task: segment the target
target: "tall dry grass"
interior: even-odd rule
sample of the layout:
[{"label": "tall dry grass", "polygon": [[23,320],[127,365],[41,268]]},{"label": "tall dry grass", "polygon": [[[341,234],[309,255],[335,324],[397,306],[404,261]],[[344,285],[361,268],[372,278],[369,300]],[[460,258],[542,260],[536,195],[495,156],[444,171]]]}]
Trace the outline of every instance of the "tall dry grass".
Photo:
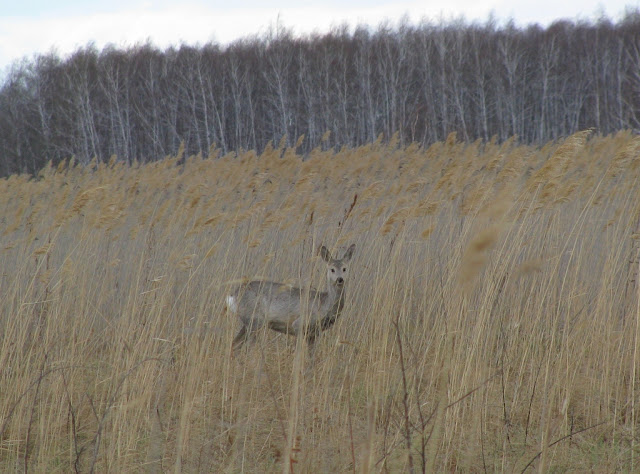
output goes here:
[{"label": "tall dry grass", "polygon": [[[114,161],[83,168],[69,163],[43,170],[36,180],[17,175],[0,181],[1,236],[0,250],[0,470],[42,472],[122,472],[139,471],[212,472],[587,471],[638,470],[640,370],[640,309],[635,275],[639,214],[640,139],[626,132],[604,138],[584,132],[538,149],[510,142],[462,144],[453,136],[428,148],[377,143],[337,152],[317,150],[304,160],[292,149],[270,147],[262,154],[177,158],[131,168]],[[313,367],[291,337],[265,332],[256,344],[231,359],[228,349],[238,324],[223,312],[223,297],[230,281],[257,276],[320,287],[325,284],[316,251],[321,242],[335,249],[353,242],[358,246],[348,286],[348,301],[339,323],[319,337]]]}]

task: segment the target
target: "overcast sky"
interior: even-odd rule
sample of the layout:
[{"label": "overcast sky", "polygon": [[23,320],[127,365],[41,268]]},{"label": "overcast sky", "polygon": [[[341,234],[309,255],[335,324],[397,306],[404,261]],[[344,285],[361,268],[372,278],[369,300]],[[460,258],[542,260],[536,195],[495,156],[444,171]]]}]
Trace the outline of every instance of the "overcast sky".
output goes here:
[{"label": "overcast sky", "polygon": [[34,54],[54,51],[63,56],[90,42],[101,48],[108,44],[127,46],[148,40],[160,47],[182,44],[202,44],[212,41],[225,44],[242,37],[256,34],[261,35],[278,23],[298,34],[327,31],[333,26],[346,23],[352,26],[363,24],[375,26],[387,18],[393,25],[405,15],[410,22],[417,23],[422,19],[433,21],[463,18],[467,21],[486,21],[491,14],[501,24],[510,19],[520,26],[536,23],[547,25],[557,19],[578,19],[593,20],[605,15],[615,21],[622,16],[626,8],[640,8],[640,0],[504,0],[465,0],[393,1],[387,0],[332,0],[326,1],[292,0],[273,3],[250,0],[186,0],[182,1],[158,0],[112,0],[108,2],[89,0],[0,0],[0,80],[12,62],[25,56],[31,58]]}]

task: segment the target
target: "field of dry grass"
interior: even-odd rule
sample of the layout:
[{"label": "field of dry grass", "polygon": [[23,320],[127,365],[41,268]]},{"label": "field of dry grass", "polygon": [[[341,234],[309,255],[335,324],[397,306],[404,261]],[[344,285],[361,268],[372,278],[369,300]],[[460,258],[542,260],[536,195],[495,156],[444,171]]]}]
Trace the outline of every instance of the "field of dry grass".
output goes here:
[{"label": "field of dry grass", "polygon": [[[293,149],[269,148],[260,157],[252,152],[231,156],[191,157],[129,167],[116,162],[84,168],[67,164],[43,170],[37,179],[17,175],[0,181],[0,471],[46,472],[280,472],[523,472],[630,472],[640,469],[640,313],[634,277],[640,210],[640,139],[626,132],[604,138],[584,132],[535,149],[515,142],[459,144],[453,136],[426,149],[379,143],[338,152],[317,150],[303,160]],[[239,324],[224,312],[224,295],[232,281],[255,276],[324,288],[323,264],[316,252],[322,243],[339,253],[356,242],[343,317],[318,339],[313,365],[296,340],[274,332],[263,332],[256,343],[230,357],[230,345]]]}]

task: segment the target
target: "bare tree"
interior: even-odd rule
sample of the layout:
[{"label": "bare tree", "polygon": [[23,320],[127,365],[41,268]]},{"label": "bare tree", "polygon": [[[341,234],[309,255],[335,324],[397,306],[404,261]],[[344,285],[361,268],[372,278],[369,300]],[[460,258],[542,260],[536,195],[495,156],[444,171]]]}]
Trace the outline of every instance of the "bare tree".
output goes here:
[{"label": "bare tree", "polygon": [[[284,135],[289,147],[303,134],[302,152],[320,146],[357,145],[397,134],[402,144],[414,140],[425,145],[443,139],[454,130],[465,140],[518,137],[526,143],[544,142],[591,126],[606,134],[624,128],[640,129],[640,11],[631,11],[616,24],[603,17],[594,23],[559,21],[546,28],[534,25],[522,29],[510,24],[498,27],[491,18],[484,24],[456,22],[382,24],[377,28],[338,26],[327,34],[296,37],[279,24],[264,36],[240,40],[226,47],[215,44],[173,47],[162,50],[148,43],[122,49],[109,46],[100,51],[90,44],[63,60],[53,53],[15,63],[0,86],[0,173],[36,172],[50,160],[54,163],[74,155],[83,163],[116,155],[120,160],[154,160],[176,152],[183,143],[187,154],[206,153],[215,146],[227,151],[264,148],[268,142],[279,143]],[[327,129],[332,131],[330,141],[322,141]]]}]

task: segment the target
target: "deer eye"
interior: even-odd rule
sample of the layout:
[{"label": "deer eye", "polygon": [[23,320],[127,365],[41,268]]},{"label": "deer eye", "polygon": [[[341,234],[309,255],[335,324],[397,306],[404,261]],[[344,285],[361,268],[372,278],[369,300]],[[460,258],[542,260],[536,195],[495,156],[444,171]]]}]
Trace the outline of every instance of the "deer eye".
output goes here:
[{"label": "deer eye", "polygon": [[331,272],[334,273],[335,273],[335,268],[331,268]]},{"label": "deer eye", "polygon": [[345,266],[343,269],[343,272],[346,272],[347,270],[347,269]]}]

